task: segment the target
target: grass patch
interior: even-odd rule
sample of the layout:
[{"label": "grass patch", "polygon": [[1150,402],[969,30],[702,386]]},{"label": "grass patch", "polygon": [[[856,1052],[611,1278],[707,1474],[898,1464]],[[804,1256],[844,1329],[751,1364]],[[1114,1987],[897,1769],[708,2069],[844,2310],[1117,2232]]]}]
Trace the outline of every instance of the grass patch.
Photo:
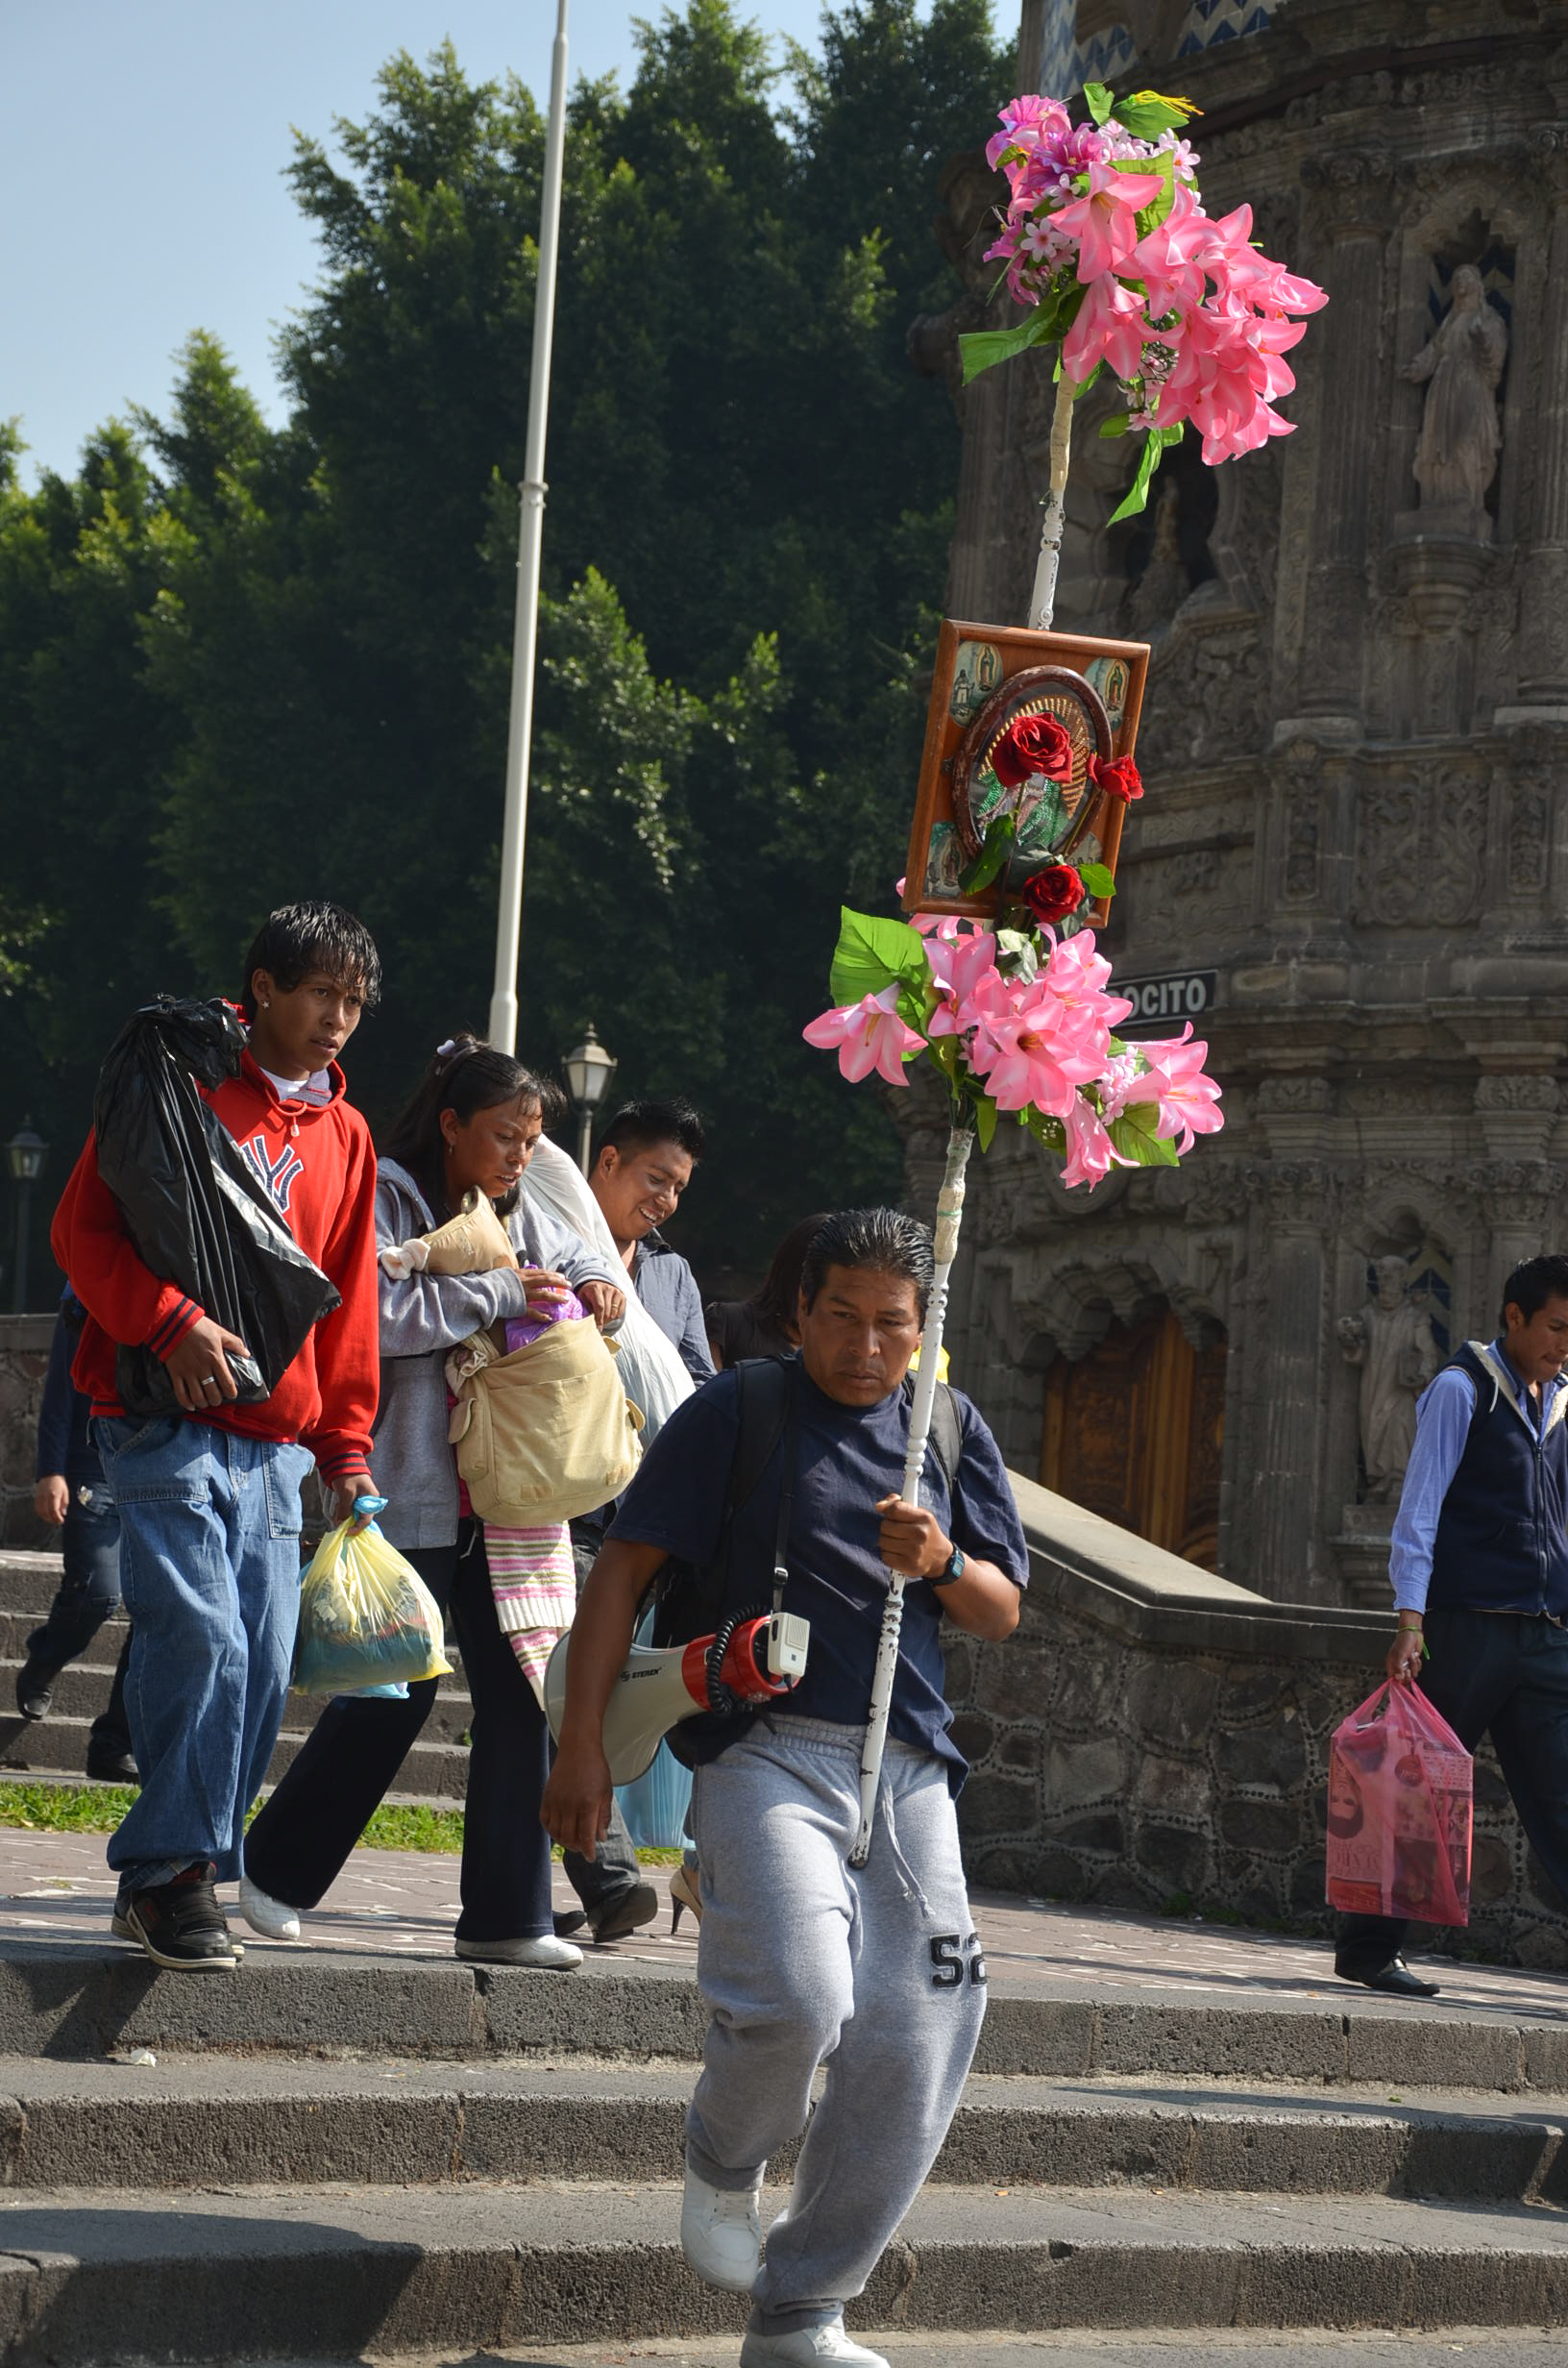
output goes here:
[{"label": "grass patch", "polygon": [[[0,1782],[0,1825],[34,1831],[110,1833],[116,1828],[138,1794],[133,1787],[81,1787]],[[385,1805],[375,1810],[361,1838],[361,1847],[453,1855],[462,1850],[464,1822],[461,1809],[421,1805]],[[682,1854],[678,1849],[640,1849],[637,1855],[642,1864],[678,1864]],[[260,1808],[258,1802],[251,1811],[247,1825]]]}]

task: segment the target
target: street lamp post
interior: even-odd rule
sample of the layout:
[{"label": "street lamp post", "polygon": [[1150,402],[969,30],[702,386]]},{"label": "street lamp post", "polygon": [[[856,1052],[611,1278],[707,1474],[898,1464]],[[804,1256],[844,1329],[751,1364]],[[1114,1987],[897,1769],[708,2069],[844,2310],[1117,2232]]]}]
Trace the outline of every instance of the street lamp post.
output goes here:
[{"label": "street lamp post", "polygon": [[594,1026],[590,1022],[583,1042],[564,1057],[563,1066],[571,1098],[578,1119],[578,1163],[585,1176],[589,1172],[592,1155],[592,1132],[595,1114],[604,1098],[619,1063],[600,1045]]},{"label": "street lamp post", "polygon": [[558,0],[544,166],[524,476],[522,483],[513,652],[494,987],[489,1015],[489,1041],[503,1051],[515,1051],[518,1008],[517,991],[543,524],[547,488],[544,475],[565,142],[568,0]]},{"label": "street lamp post", "polygon": [[5,1147],[10,1173],[17,1188],[15,1272],[13,1286],[13,1313],[24,1314],[28,1275],[31,1190],[42,1172],[48,1147],[32,1126],[30,1119],[24,1118],[21,1127]]}]

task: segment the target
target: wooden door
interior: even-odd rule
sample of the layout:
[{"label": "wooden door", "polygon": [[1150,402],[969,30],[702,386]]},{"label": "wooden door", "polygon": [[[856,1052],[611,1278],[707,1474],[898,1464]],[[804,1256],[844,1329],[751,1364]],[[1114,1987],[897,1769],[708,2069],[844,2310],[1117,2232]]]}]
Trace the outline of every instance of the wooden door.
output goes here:
[{"label": "wooden door", "polygon": [[1223,1428],[1225,1347],[1223,1340],[1195,1354],[1168,1307],[1131,1326],[1118,1324],[1090,1355],[1073,1364],[1060,1357],[1047,1373],[1041,1468],[1041,1484],[1207,1569],[1216,1568],[1218,1499]]}]

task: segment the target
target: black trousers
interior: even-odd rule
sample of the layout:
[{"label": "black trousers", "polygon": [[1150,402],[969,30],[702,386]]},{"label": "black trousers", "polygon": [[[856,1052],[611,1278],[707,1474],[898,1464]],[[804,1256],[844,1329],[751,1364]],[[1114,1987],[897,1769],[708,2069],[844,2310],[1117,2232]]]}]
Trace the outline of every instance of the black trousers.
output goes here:
[{"label": "black trousers", "polygon": [[[406,1557],[427,1583],[455,1633],[473,1706],[457,1936],[475,1940],[539,1937],[551,1932],[550,1844],[538,1815],[549,1764],[549,1732],[536,1697],[497,1620],[480,1523],[466,1519],[451,1547],[409,1550]],[[439,1681],[410,1685],[407,1701],[338,1697],[329,1705],[300,1754],[250,1829],[245,1845],[245,1871],[265,1892],[297,1909],[313,1909],[330,1888],[426,1723]]]},{"label": "black trousers", "polygon": [[[1489,1733],[1511,1799],[1529,1840],[1554,1885],[1568,1895],[1568,1630],[1539,1616],[1434,1609],[1424,1623],[1430,1656],[1417,1682],[1470,1751]],[[1337,1971],[1356,1979],[1377,1972],[1404,1949],[1410,1927],[1404,1919],[1367,1916],[1343,1917],[1335,1955]]]},{"label": "black trousers", "polygon": [[[44,1623],[27,1638],[27,1661],[52,1676],[81,1654],[101,1627],[120,1607],[119,1558],[120,1519],[108,1485],[100,1480],[86,1487],[72,1485],[61,1538],[63,1576]],[[118,1754],[129,1754],[132,1748],[123,1693],[131,1640],[128,1634],[121,1647],[108,1706],[91,1726],[91,1741]]]}]

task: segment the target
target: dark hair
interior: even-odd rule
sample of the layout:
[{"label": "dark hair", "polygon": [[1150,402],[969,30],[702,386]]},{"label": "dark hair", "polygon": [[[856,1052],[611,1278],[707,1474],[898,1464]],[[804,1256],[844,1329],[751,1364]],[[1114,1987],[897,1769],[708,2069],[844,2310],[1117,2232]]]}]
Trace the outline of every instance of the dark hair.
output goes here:
[{"label": "dark hair", "polygon": [[[525,1064],[470,1033],[461,1032],[439,1047],[415,1093],[380,1146],[380,1155],[397,1161],[413,1176],[432,1210],[440,1215],[446,1208],[440,1118],[450,1108],[464,1124],[478,1111],[520,1100],[538,1107],[547,1125],[556,1123],[566,1114],[565,1097],[552,1081],[536,1075]],[[515,1208],[520,1186],[496,1205],[503,1216]]]},{"label": "dark hair", "polygon": [[381,968],[377,947],[366,926],[347,909],[331,901],[315,900],[288,904],[273,911],[257,932],[245,962],[240,1006],[249,1020],[256,1017],[252,984],[257,970],[267,970],[282,992],[291,992],[310,971],[319,969],[338,982],[358,987],[366,1012],[375,1008],[380,997]]},{"label": "dark hair", "polygon": [[880,1270],[913,1282],[919,1314],[923,1324],[935,1274],[934,1250],[930,1229],[903,1213],[886,1206],[842,1211],[826,1217],[806,1248],[800,1283],[809,1309],[833,1267]]},{"label": "dark hair", "polygon": [[777,1245],[765,1279],[746,1302],[761,1325],[774,1331],[789,1332],[796,1322],[802,1270],[809,1246],[819,1229],[828,1221],[828,1212],[818,1212],[796,1222]]},{"label": "dark hair", "polygon": [[1522,1263],[1511,1271],[1504,1288],[1502,1322],[1507,1329],[1507,1308],[1515,1304],[1527,1321],[1539,1312],[1550,1297],[1568,1298],[1568,1256],[1560,1253],[1543,1253]]},{"label": "dark hair", "polygon": [[600,1150],[611,1146],[621,1154],[674,1142],[697,1163],[705,1150],[705,1133],[699,1115],[688,1101],[677,1098],[634,1100],[622,1106],[609,1121],[600,1141]]}]

